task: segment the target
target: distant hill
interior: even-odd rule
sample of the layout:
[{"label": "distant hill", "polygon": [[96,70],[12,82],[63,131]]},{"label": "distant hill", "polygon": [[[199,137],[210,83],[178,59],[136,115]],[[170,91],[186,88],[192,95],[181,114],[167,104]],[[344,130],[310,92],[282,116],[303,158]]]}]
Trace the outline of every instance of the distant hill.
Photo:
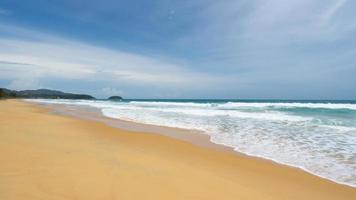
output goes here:
[{"label": "distant hill", "polygon": [[124,99],[120,96],[112,96],[107,99],[109,100],[120,100]]},{"label": "distant hill", "polygon": [[19,91],[11,90],[4,88],[0,88],[0,98],[36,98],[57,99],[95,99],[94,97],[89,95],[83,94],[79,94],[67,93],[59,91],[46,89],[30,90],[25,90]]}]

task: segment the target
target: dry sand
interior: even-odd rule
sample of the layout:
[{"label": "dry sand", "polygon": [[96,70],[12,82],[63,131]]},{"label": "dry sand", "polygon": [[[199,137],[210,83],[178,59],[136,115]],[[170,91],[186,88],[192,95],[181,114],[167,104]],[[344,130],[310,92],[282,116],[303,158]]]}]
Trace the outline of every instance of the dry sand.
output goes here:
[{"label": "dry sand", "polygon": [[167,200],[180,199],[257,199],[290,200],[294,199],[303,200],[356,199],[356,188],[340,185],[312,175],[297,169],[276,164],[268,161],[237,155],[228,151],[195,146],[187,142],[160,135],[143,133],[123,130],[108,126],[101,122],[95,122],[51,114],[45,109],[25,102],[14,100],[0,101],[0,200],[30,200],[34,199],[57,200],[72,200],[111,199],[130,200],[163,199]]}]

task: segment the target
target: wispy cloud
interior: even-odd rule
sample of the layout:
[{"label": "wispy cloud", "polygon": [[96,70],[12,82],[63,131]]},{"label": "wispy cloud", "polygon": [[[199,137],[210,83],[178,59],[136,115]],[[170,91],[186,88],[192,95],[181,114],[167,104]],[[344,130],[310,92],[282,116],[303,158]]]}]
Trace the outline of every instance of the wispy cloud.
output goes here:
[{"label": "wispy cloud", "polygon": [[[169,3],[159,0],[153,5],[149,2],[144,8],[128,6],[136,2],[102,4],[98,1],[92,1],[81,10],[80,5],[64,0],[55,4],[47,4],[51,12],[43,12],[33,13],[37,8],[29,3],[21,8],[24,12],[17,19],[27,23],[31,29],[18,27],[13,20],[6,25],[0,25],[0,83],[11,86],[20,85],[36,85],[48,87],[87,91],[106,96],[109,91],[120,92],[125,96],[138,97],[178,97],[273,98],[309,98],[350,97],[350,91],[356,87],[356,82],[352,75],[356,73],[354,62],[356,23],[355,11],[356,1],[344,0],[230,0],[221,1],[209,0],[175,1]],[[19,13],[16,4],[12,6],[14,13]],[[38,21],[41,17],[49,20]],[[29,80],[26,76],[31,76],[33,80]],[[52,25],[58,22],[58,27]],[[65,37],[69,35],[74,38]]]},{"label": "wispy cloud", "polygon": [[12,14],[12,12],[11,11],[6,9],[0,8],[0,15],[4,15],[7,16]]},{"label": "wispy cloud", "polygon": [[[263,96],[282,94],[306,96],[313,96],[319,98],[343,93],[347,95],[345,91],[350,91],[350,85],[356,86],[349,74],[356,73],[356,67],[353,63],[350,52],[355,49],[356,41],[354,37],[356,32],[355,25],[356,20],[354,10],[356,6],[355,2],[344,0],[267,0],[255,0],[227,1],[222,2],[212,1],[207,9],[202,12],[202,22],[199,22],[195,37],[184,37],[183,45],[196,44],[199,40],[204,48],[204,58],[214,58],[203,60],[210,67],[212,62],[217,66],[224,66],[223,69],[237,78],[242,85],[236,90],[245,95],[257,94]],[[344,77],[342,81],[338,81],[338,77]],[[324,89],[327,84],[331,90]],[[212,64],[211,70],[217,69]],[[347,70],[343,69],[348,66]]]},{"label": "wispy cloud", "polygon": [[261,40],[266,39],[273,39],[281,41],[292,41],[325,40],[325,39],[329,40],[334,37],[339,37],[342,35],[349,25],[356,21],[351,18],[337,18],[336,15],[343,7],[347,2],[347,0],[318,0],[314,1],[302,0],[295,0],[285,1],[281,0],[261,1],[257,0],[255,3],[254,9],[249,16],[246,22],[246,30],[245,35]]},{"label": "wispy cloud", "polygon": [[328,25],[332,19],[332,18],[342,7],[347,1],[348,0],[337,0],[332,4],[330,5],[328,9],[321,14],[321,20],[320,18],[321,24],[322,25]]},{"label": "wispy cloud", "polygon": [[[27,87],[41,85],[41,79],[56,78],[76,80],[85,80],[106,81],[113,85],[138,85],[156,87],[162,87],[178,89],[193,85],[198,86],[215,85],[223,81],[225,77],[220,77],[206,73],[196,71],[181,64],[175,60],[171,62],[166,58],[159,56],[145,55],[97,47],[92,45],[52,36],[47,36],[44,34],[40,34],[40,38],[34,31],[18,30],[17,28],[7,27],[7,31],[15,30],[14,37],[0,39],[0,63],[1,79],[12,79],[8,87],[20,88],[20,86]],[[25,33],[26,37],[18,36]]]}]

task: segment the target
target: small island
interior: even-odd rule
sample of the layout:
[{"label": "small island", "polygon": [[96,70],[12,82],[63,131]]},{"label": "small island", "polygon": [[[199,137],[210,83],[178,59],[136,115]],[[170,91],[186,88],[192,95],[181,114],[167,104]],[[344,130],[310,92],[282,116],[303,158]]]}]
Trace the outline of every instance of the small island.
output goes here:
[{"label": "small island", "polygon": [[111,96],[107,99],[110,100],[121,100],[124,99],[120,96]]}]

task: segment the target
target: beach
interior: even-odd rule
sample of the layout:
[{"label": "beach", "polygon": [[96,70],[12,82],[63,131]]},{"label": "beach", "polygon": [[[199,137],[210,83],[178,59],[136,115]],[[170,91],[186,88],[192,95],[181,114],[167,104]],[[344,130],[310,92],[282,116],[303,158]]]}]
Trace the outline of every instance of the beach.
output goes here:
[{"label": "beach", "polygon": [[356,199],[356,188],[336,183],[313,175],[301,170],[261,159],[240,155],[224,149],[212,148],[195,145],[189,142],[157,134],[125,130],[109,126],[105,123],[54,114],[44,107],[18,100],[2,100],[0,106],[0,199],[12,200],[21,199],[171,199],[322,199]]}]

